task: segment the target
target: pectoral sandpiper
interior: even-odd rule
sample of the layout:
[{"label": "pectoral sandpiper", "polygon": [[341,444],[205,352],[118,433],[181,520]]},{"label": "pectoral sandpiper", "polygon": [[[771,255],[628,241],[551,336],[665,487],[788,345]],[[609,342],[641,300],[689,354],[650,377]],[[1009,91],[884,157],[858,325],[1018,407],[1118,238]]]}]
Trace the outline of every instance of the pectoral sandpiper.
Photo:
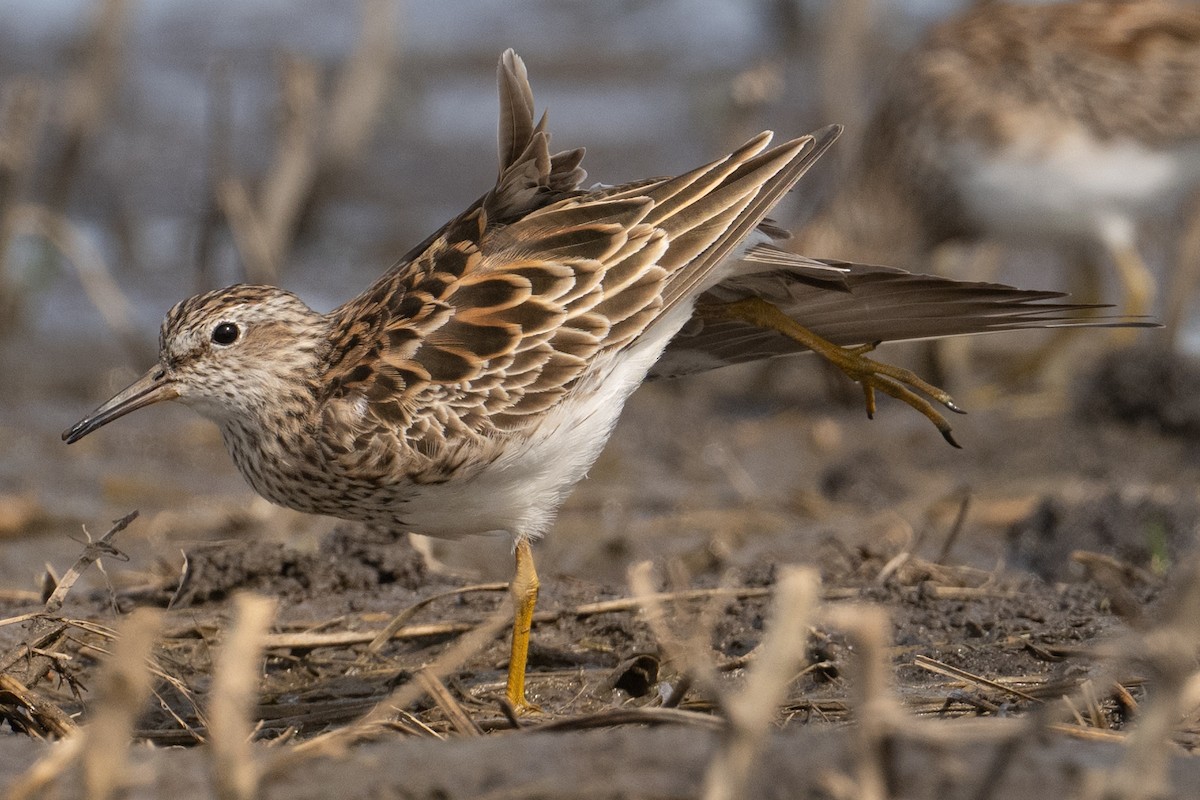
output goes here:
[{"label": "pectoral sandpiper", "polygon": [[514,623],[507,697],[517,707],[525,706],[525,660],[538,583],[529,543],[546,532],[559,505],[599,455],[629,395],[650,374],[674,376],[730,363],[817,349],[863,385],[870,406],[874,388],[902,399],[935,421],[949,440],[949,425],[918,390],[953,409],[948,396],[905,371],[870,361],[863,355],[876,341],[1080,323],[1078,306],[1046,302],[1060,295],[920,276],[893,269],[816,261],[776,249],[770,242],[783,234],[764,217],[838,135],[833,127],[771,147],[766,132],[725,157],[674,178],[582,190],[581,149],[550,155],[545,117],[534,125],[532,95],[522,61],[509,50],[500,59],[500,174],[494,187],[355,298],[327,314],[315,313],[293,294],[274,287],[238,285],[192,297],[173,307],[162,324],[159,362],[140,379],[62,435],[71,443],[132,410],[176,398],[217,423],[233,459],[254,489],[275,503],[308,512],[384,524],[440,538],[503,531],[515,540]]},{"label": "pectoral sandpiper", "polygon": [[[1176,215],[1200,188],[1200,8],[1194,4],[1141,0],[1085,0],[1065,3],[985,3],[940,24],[890,72],[861,137],[860,149],[828,210],[802,233],[798,243],[809,254],[859,260],[886,259],[907,269],[929,264],[933,249],[948,242],[980,240],[1047,247],[1077,261],[1089,291],[1095,292],[1097,259],[1111,258],[1123,291],[1123,312],[1146,315],[1153,304],[1157,284],[1137,248],[1138,231],[1148,221]],[[1200,271],[1200,216],[1183,246],[1165,314],[1169,335],[1174,335]]]}]

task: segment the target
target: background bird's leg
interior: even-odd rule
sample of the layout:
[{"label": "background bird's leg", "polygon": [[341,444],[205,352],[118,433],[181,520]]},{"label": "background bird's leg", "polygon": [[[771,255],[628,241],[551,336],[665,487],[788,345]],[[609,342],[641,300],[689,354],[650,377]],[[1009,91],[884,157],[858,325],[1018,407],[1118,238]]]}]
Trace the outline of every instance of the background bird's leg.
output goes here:
[{"label": "background bird's leg", "polygon": [[[1105,231],[1104,242],[1113,260],[1123,292],[1122,312],[1130,316],[1142,316],[1148,314],[1153,305],[1156,292],[1156,280],[1137,250],[1133,230],[1127,225],[1117,225],[1110,231]],[[1137,328],[1124,328],[1113,331],[1114,340],[1121,345],[1131,344],[1137,335]]]},{"label": "background bird's leg", "polygon": [[[1080,329],[1073,327],[1055,328],[1035,347],[1024,351],[1004,373],[1008,382],[1026,380],[1032,377],[1041,377],[1049,392],[1065,395],[1068,383],[1072,377],[1071,360],[1073,354],[1069,346]],[[1071,301],[1086,304],[1099,304],[1102,300],[1102,275],[1095,248],[1088,247],[1075,250],[1068,272],[1070,282],[1069,295]]]},{"label": "background bird's leg", "polygon": [[1173,349],[1183,326],[1189,302],[1200,283],[1200,193],[1193,197],[1184,234],[1180,238],[1173,269],[1169,293],[1165,300],[1164,322],[1168,347]]},{"label": "background bird's leg", "polygon": [[951,434],[951,426],[929,401],[915,393],[913,389],[927,395],[951,410],[960,413],[949,394],[923,380],[909,370],[874,361],[865,357],[865,353],[872,351],[878,343],[866,344],[851,348],[842,347],[822,338],[793,320],[773,305],[757,296],[737,301],[698,305],[696,310],[701,316],[711,319],[734,319],[781,333],[828,360],[863,388],[868,416],[874,416],[875,389],[904,402],[929,418],[951,445],[958,447]]},{"label": "background bird's leg", "polygon": [[517,541],[515,549],[515,572],[511,587],[514,604],[514,619],[506,697],[518,712],[537,708],[525,699],[525,676],[532,621],[540,584],[535,568],[531,547],[528,539],[522,538]]},{"label": "background bird's leg", "polygon": [[[999,244],[990,241],[968,244],[955,241],[934,247],[929,256],[929,265],[935,275],[961,280],[995,282],[1005,250]],[[957,394],[970,387],[970,368],[973,338],[965,336],[931,340],[919,343],[924,361],[921,369],[935,384],[951,387]]]}]

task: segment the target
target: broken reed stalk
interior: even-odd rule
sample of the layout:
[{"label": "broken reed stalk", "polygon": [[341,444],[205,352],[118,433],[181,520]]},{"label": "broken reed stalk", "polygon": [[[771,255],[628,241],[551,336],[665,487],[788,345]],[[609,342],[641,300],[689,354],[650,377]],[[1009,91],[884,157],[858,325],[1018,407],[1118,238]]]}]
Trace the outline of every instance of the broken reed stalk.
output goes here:
[{"label": "broken reed stalk", "polygon": [[292,56],[286,60],[280,82],[285,117],[277,137],[275,158],[255,197],[244,181],[226,174],[217,183],[217,203],[227,220],[249,281],[258,283],[273,282],[282,268],[302,216],[320,188],[336,173],[345,169],[361,152],[383,102],[395,59],[395,5],[387,0],[364,0],[359,45],[340,73],[333,95],[323,103],[318,70],[312,62]]},{"label": "broken reed stalk", "polygon": [[[1139,703],[1120,759],[1111,767],[1091,770],[1078,796],[1092,800],[1136,800],[1170,795],[1169,764],[1174,745],[1171,741],[1181,716],[1192,711],[1200,699],[1200,673],[1196,671],[1195,653],[1200,646],[1200,559],[1194,559],[1176,570],[1171,580],[1175,592],[1158,606],[1153,629],[1117,637],[1096,653],[1102,669],[1091,674],[1090,685],[1101,686],[1117,685],[1120,695],[1119,676],[1132,668],[1149,675],[1147,700]],[[1076,707],[1087,707],[1089,686],[1085,681],[1061,702],[1044,704],[1031,713],[999,749],[980,779],[977,800],[990,800],[1006,772],[1018,766],[1021,751],[1038,743],[1041,730],[1111,739],[1119,735],[1109,731],[1095,731],[1068,723],[1077,714]],[[1148,616],[1140,613],[1135,616],[1145,624]]]},{"label": "broken reed stalk", "polygon": [[46,602],[44,612],[48,614],[57,613],[61,608],[66,596],[77,581],[88,568],[102,557],[114,557],[124,561],[128,558],[111,544],[116,535],[127,528],[140,514],[135,510],[114,522],[108,531],[98,539],[94,541],[89,540],[83,551],[69,570],[63,576]]},{"label": "broken reed stalk", "polygon": [[706,800],[732,800],[746,796],[746,788],[753,766],[760,755],[779,708],[786,698],[788,687],[805,660],[809,624],[818,603],[820,580],[816,571],[809,568],[789,567],[783,569],[777,582],[766,633],[742,690],[721,703],[728,718],[721,745],[705,776],[703,796]]},{"label": "broken reed stalk", "polygon": [[888,652],[890,637],[890,621],[884,609],[870,606],[831,607],[825,613],[830,626],[844,630],[854,645],[855,657],[849,665],[850,698],[856,714],[855,741],[855,796],[861,800],[886,800],[891,796],[889,779],[891,774],[890,741],[905,716],[890,687],[891,661]]},{"label": "broken reed stalk", "polygon": [[633,597],[629,598],[640,606],[642,617],[650,628],[665,656],[664,661],[676,662],[678,672],[687,677],[706,693],[714,697],[719,697],[721,691],[707,639],[710,632],[693,630],[686,638],[676,633],[668,623],[663,601],[672,594],[656,592],[653,579],[653,565],[647,560],[631,566],[628,572],[628,581]]},{"label": "broken reed stalk", "polygon": [[25,203],[11,208],[8,216],[13,236],[26,235],[41,238],[52,247],[69,263],[74,266],[89,299],[132,359],[142,361],[146,355],[144,342],[134,320],[132,304],[128,301],[113,278],[99,249],[74,225],[64,215],[44,206]]},{"label": "broken reed stalk", "polygon": [[66,78],[61,116],[64,135],[61,148],[50,171],[49,187],[46,202],[56,221],[62,218],[87,145],[104,124],[104,120],[114,106],[113,99],[120,78],[122,43],[124,39],[128,14],[129,0],[100,0],[100,8],[86,38],[76,66]]},{"label": "broken reed stalk", "polygon": [[[273,633],[267,637],[267,648],[280,649],[343,647],[360,643],[370,643],[371,649],[383,645],[385,634],[390,639],[400,639],[450,635],[467,632],[480,623],[469,621],[455,621],[408,625],[412,616],[430,601],[474,591],[507,591],[510,584],[503,582],[463,587],[426,598],[402,612],[380,631],[356,630],[321,632],[304,631]],[[571,617],[581,618],[600,614],[623,613],[640,610],[650,602],[657,604],[701,600],[732,600],[767,596],[771,590],[763,587],[724,588],[666,592],[648,591],[648,595],[584,603],[568,609],[535,613],[534,623],[541,624]],[[189,626],[181,631],[173,631],[171,636],[190,636],[193,628]]]},{"label": "broken reed stalk", "polygon": [[[425,688],[420,682],[412,680],[396,688],[387,698],[375,705],[373,709],[351,725],[316,737],[275,755],[263,773],[263,777],[285,773],[297,761],[317,756],[340,754],[353,743],[370,738],[388,726],[392,717],[425,694]],[[455,670],[483,648],[512,622],[513,607],[506,604],[489,616],[479,625],[461,637],[440,654],[426,669],[429,674],[440,680]]]},{"label": "broken reed stalk", "polygon": [[114,106],[113,97],[119,82],[124,37],[128,15],[129,0],[101,0],[98,13],[87,35],[76,68],[67,76],[61,118],[64,131],[64,142],[52,169],[47,204],[54,213],[61,215],[64,209],[87,144],[103,126],[104,120]]},{"label": "broken reed stalk", "polygon": [[453,727],[460,735],[472,737],[482,736],[482,731],[437,675],[433,674],[428,668],[422,668],[415,676],[417,681],[447,717]]},{"label": "broken reed stalk", "polygon": [[112,279],[101,254],[67,218],[64,210],[85,142],[98,131],[116,83],[120,40],[123,29],[125,0],[106,0],[86,48],[83,66],[67,78],[62,115],[66,139],[54,170],[47,204],[20,202],[27,191],[36,162],[37,141],[44,136],[44,121],[40,112],[45,88],[33,80],[15,81],[5,112],[0,150],[0,292],[6,279],[8,249],[14,237],[25,235],[42,238],[77,269],[87,295],[132,355],[142,357],[141,342],[131,321],[130,307]]},{"label": "broken reed stalk", "polygon": [[88,797],[94,800],[108,800],[121,792],[130,772],[127,762],[134,724],[150,695],[152,687],[152,675],[149,661],[161,624],[161,612],[145,608],[134,610],[120,626],[113,653],[101,671],[95,707],[88,724],[81,734],[84,738],[83,753],[84,778]]},{"label": "broken reed stalk", "polygon": [[76,266],[90,298],[133,358],[144,360],[144,348],[130,323],[129,307],[111,279],[98,252],[75,227],[68,224],[66,208],[88,145],[101,129],[114,104],[113,99],[119,84],[123,43],[128,17],[129,0],[100,0],[98,12],[85,40],[78,63],[65,80],[61,113],[62,142],[49,169],[48,189],[44,204],[26,206],[24,223]]},{"label": "broken reed stalk", "polygon": [[1194,709],[1182,707],[1197,674],[1195,653],[1200,645],[1200,559],[1194,559],[1175,575],[1175,596],[1164,604],[1167,613],[1165,623],[1141,636],[1135,656],[1125,656],[1149,669],[1155,681],[1150,697],[1141,704],[1136,726],[1128,736],[1125,751],[1116,767],[1104,778],[1102,796],[1106,800],[1141,800],[1169,795],[1171,791],[1169,776],[1170,756],[1174,748],[1171,739],[1180,717]]},{"label": "broken reed stalk", "polygon": [[77,65],[64,80],[62,105],[57,114],[62,131],[60,147],[50,167],[45,203],[21,202],[37,162],[37,143],[46,137],[40,106],[44,87],[32,81],[17,82],[5,112],[3,138],[0,142],[0,306],[10,299],[3,297],[11,241],[20,234],[41,238],[76,268],[89,298],[133,359],[145,360],[144,346],[131,321],[130,307],[112,279],[101,254],[67,217],[65,209],[88,142],[96,135],[113,105],[112,98],[118,83],[128,0],[103,0],[86,40]]},{"label": "broken reed stalk", "polygon": [[89,542],[75,563],[59,581],[44,605],[43,611],[34,617],[26,640],[0,658],[0,689],[9,699],[5,701],[6,715],[14,728],[23,727],[29,735],[68,738],[79,730],[71,717],[56,704],[44,698],[32,687],[56,666],[54,650],[65,637],[69,624],[55,616],[62,606],[68,593],[88,567],[102,556],[121,556],[111,543],[112,539],[138,516],[135,510],[115,523],[99,540]]},{"label": "broken reed stalk", "polygon": [[[46,89],[39,80],[28,78],[17,78],[8,82],[2,120],[0,124],[0,209],[6,209],[15,203],[28,189],[32,174],[36,144],[43,127],[42,110],[42,99]],[[7,240],[0,240],[0,253],[6,248]]]},{"label": "broken reed stalk", "polygon": [[360,157],[382,108],[397,56],[397,38],[395,34],[399,5],[392,0],[362,0],[361,25],[356,49],[338,75],[331,100],[322,151],[321,170],[326,174],[343,170]]},{"label": "broken reed stalk", "polygon": [[209,737],[212,778],[220,800],[250,800],[258,796],[259,768],[252,751],[254,723],[250,713],[257,703],[260,667],[266,633],[274,617],[277,605],[276,600],[245,593],[234,598],[235,613],[234,620],[215,663],[209,708]]},{"label": "broken reed stalk", "polygon": [[[59,581],[44,605],[43,610],[33,621],[25,641],[0,658],[0,673],[5,673],[9,688],[31,720],[48,733],[61,736],[74,730],[75,725],[68,715],[54,704],[39,697],[32,687],[56,665],[51,654],[65,636],[69,624],[54,616],[61,608],[69,591],[90,565],[103,556],[122,556],[111,543],[115,536],[126,528],[139,515],[136,510],[115,522],[100,539],[88,542],[78,559]],[[22,664],[21,669],[13,669],[18,663]]]},{"label": "broken reed stalk", "polygon": [[62,739],[71,736],[79,729],[69,715],[55,704],[45,699],[12,675],[0,673],[0,694],[5,696],[5,717],[14,731],[24,732],[34,738],[51,737]]},{"label": "broken reed stalk", "polygon": [[43,87],[36,80],[19,78],[8,82],[0,129],[0,308],[4,313],[4,321],[0,326],[8,327],[16,317],[13,311],[18,305],[14,287],[10,285],[8,258],[15,231],[12,210],[28,189],[34,165],[35,144],[43,127],[42,110]]},{"label": "broken reed stalk", "polygon": [[317,171],[318,115],[319,81],[316,67],[312,62],[293,57],[285,61],[281,80],[284,110],[284,120],[279,133],[275,159],[261,187],[257,204],[251,198],[251,193],[244,182],[234,177],[226,177],[218,184],[218,202],[227,219],[250,283],[269,283],[276,279]]}]

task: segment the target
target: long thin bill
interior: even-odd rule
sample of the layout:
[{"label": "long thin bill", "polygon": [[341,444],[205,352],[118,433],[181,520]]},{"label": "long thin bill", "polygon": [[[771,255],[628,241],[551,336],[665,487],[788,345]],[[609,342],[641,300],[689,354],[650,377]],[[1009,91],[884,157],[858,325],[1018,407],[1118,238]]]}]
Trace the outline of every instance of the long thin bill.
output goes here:
[{"label": "long thin bill", "polygon": [[62,439],[69,444],[73,443],[106,424],[135,410],[154,403],[177,398],[180,394],[162,366],[156,366],[98,408],[92,413],[62,433]]}]

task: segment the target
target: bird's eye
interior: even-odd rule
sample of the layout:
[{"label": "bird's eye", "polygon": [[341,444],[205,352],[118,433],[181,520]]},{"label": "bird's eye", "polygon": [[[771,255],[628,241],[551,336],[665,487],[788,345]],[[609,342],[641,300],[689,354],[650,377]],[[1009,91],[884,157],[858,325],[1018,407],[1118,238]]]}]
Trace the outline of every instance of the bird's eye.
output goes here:
[{"label": "bird's eye", "polygon": [[233,344],[238,339],[240,332],[238,327],[235,323],[229,322],[220,322],[213,330],[211,337],[212,341],[216,344],[225,346]]}]

